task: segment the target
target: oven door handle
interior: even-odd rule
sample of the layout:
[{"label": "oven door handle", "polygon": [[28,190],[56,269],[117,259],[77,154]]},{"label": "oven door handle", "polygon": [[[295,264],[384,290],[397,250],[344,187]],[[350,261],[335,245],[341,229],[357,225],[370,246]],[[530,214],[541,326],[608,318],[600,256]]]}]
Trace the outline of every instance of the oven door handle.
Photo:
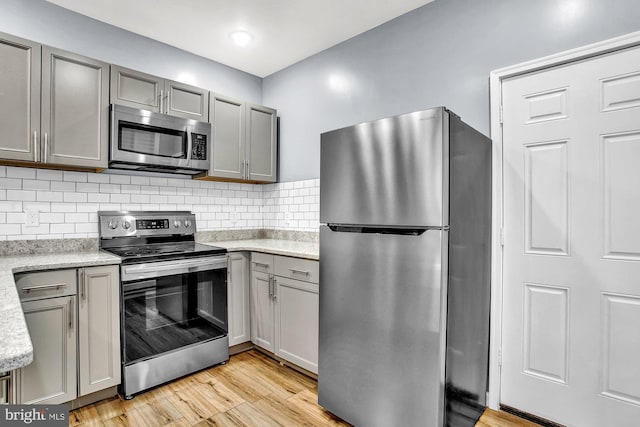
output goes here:
[{"label": "oven door handle", "polygon": [[121,281],[126,282],[136,280],[141,280],[159,277],[198,272],[214,270],[226,269],[227,263],[227,256],[221,257],[208,257],[193,259],[187,259],[167,261],[162,261],[122,266],[122,276]]}]

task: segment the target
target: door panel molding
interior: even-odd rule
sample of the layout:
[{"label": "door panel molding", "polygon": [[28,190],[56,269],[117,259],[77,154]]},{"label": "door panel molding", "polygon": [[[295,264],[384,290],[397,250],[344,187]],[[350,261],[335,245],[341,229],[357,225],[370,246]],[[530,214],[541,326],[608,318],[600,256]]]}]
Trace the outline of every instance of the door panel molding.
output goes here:
[{"label": "door panel molding", "polygon": [[555,54],[495,70],[490,73],[490,106],[491,136],[493,143],[492,162],[493,166],[492,179],[492,256],[491,279],[492,284],[490,358],[490,371],[488,399],[488,405],[493,409],[499,409],[500,399],[502,329],[503,281],[503,252],[502,243],[504,234],[503,211],[504,204],[503,191],[503,148],[502,123],[502,85],[505,80],[514,77],[532,73],[545,69],[575,62],[640,45],[640,31],[628,34]]}]

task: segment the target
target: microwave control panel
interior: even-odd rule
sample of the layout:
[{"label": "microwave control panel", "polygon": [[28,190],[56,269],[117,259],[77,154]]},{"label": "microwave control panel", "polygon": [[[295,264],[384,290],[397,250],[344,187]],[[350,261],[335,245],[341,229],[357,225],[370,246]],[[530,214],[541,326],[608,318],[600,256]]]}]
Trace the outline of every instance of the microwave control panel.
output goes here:
[{"label": "microwave control panel", "polygon": [[192,149],[191,158],[195,160],[207,160],[207,136],[203,134],[193,133],[191,134],[192,140]]}]

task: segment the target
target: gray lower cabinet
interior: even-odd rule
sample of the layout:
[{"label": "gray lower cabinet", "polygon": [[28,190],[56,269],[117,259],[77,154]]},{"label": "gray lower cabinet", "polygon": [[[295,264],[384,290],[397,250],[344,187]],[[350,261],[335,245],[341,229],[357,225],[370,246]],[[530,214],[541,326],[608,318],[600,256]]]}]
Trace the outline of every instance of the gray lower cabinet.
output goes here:
[{"label": "gray lower cabinet", "polygon": [[233,346],[251,341],[250,304],[250,286],[249,257],[247,253],[239,252],[231,252],[228,256],[228,330],[229,346]]},{"label": "gray lower cabinet", "polygon": [[254,344],[270,351],[280,357],[313,373],[317,373],[318,360],[319,308],[318,261],[258,253],[252,253],[251,291],[252,305],[252,340]]},{"label": "gray lower cabinet", "polygon": [[274,340],[275,336],[274,324],[275,310],[275,301],[273,297],[273,256],[260,253],[252,253],[251,260],[251,337],[254,344],[274,353],[276,348]]},{"label": "gray lower cabinet", "polygon": [[0,33],[0,62],[3,71],[0,86],[0,159],[34,163],[97,169],[106,168],[108,161],[108,97],[109,93],[108,64],[96,60]]},{"label": "gray lower cabinet", "polygon": [[78,385],[79,395],[82,396],[120,384],[121,380],[120,351],[120,294],[118,266],[104,266],[100,267],[83,268],[79,270],[78,313],[79,372]]},{"label": "gray lower cabinet", "polygon": [[118,104],[140,109],[196,120],[202,122],[207,122],[209,118],[209,91],[204,89],[118,66],[111,65],[111,86],[110,93],[111,103]]},{"label": "gray lower cabinet", "polygon": [[34,350],[33,363],[19,370],[16,380],[18,404],[58,404],[68,402],[77,397],[76,376],[76,344],[77,322],[75,314],[75,295],[23,302],[23,310]]},{"label": "gray lower cabinet", "polygon": [[225,179],[241,181],[266,182],[275,182],[277,178],[277,110],[237,100],[217,94],[211,93],[210,100],[210,120],[212,124],[213,140],[212,159],[208,176]]},{"label": "gray lower cabinet", "polygon": [[118,266],[101,266],[82,268],[17,274],[15,278],[33,347],[33,363],[13,372],[13,382],[17,404],[55,404],[68,402],[80,397],[120,384],[119,285]]}]

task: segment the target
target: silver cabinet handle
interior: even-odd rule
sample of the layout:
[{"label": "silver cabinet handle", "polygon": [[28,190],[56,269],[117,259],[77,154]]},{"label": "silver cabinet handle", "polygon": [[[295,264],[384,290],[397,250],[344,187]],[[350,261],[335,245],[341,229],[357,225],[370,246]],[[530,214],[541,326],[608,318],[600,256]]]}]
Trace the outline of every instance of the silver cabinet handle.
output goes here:
[{"label": "silver cabinet handle", "polygon": [[164,113],[167,114],[170,110],[170,92],[168,89],[166,92],[165,100],[166,104],[165,106]]},{"label": "silver cabinet handle", "polygon": [[37,130],[34,130],[33,135],[33,143],[34,157],[34,161],[37,162],[39,157],[39,150],[37,134]]},{"label": "silver cabinet handle", "polygon": [[273,277],[273,299],[274,301],[277,300],[277,284],[276,279],[277,278]]},{"label": "silver cabinet handle", "polygon": [[267,263],[263,263],[255,261],[253,261],[253,264],[257,266],[260,266],[265,268],[269,268],[269,264]]},{"label": "silver cabinet handle", "polygon": [[72,330],[73,328],[73,324],[74,318],[73,314],[75,306],[73,297],[70,297],[68,304],[69,312],[69,330]]},{"label": "silver cabinet handle", "polygon": [[158,102],[158,110],[161,114],[163,111],[162,112],[163,108],[163,90],[160,90],[160,92]]},{"label": "silver cabinet handle", "polygon": [[81,299],[85,299],[86,295],[86,289],[84,277],[84,269],[81,268],[77,270],[77,278],[80,288],[80,295]]},{"label": "silver cabinet handle", "polygon": [[64,287],[68,285],[65,283],[59,283],[57,284],[41,285],[22,288],[22,292],[29,293],[35,291],[42,291],[52,289],[56,290]]},{"label": "silver cabinet handle", "polygon": [[246,179],[250,179],[250,163],[248,159],[246,162]]},{"label": "silver cabinet handle", "polygon": [[292,274],[298,274],[308,276],[310,275],[310,273],[309,271],[305,271],[292,268],[288,268],[289,272],[290,270]]},{"label": "silver cabinet handle", "polygon": [[44,132],[44,139],[43,154],[42,158],[44,163],[47,163],[48,159],[48,133],[46,132]]},{"label": "silver cabinet handle", "polygon": [[270,299],[273,298],[273,277],[271,276],[269,276],[268,283],[268,287],[269,297]]}]

